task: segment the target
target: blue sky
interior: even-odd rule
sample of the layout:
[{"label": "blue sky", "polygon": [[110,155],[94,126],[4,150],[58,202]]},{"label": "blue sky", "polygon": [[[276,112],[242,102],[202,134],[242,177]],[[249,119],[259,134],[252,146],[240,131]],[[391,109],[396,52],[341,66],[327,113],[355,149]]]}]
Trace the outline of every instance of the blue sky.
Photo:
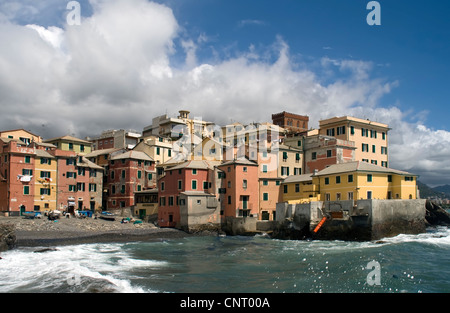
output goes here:
[{"label": "blue sky", "polygon": [[450,182],[449,78],[450,66],[450,4],[446,1],[413,1],[399,0],[379,1],[381,8],[381,26],[369,26],[365,20],[369,12],[366,0],[284,0],[278,1],[252,0],[80,0],[82,18],[79,26],[69,26],[66,21],[67,0],[0,0],[0,41],[9,43],[0,46],[0,106],[6,113],[0,117],[2,128],[26,128],[47,137],[71,134],[81,137],[95,135],[108,128],[133,128],[139,130],[150,124],[153,117],[163,114],[176,115],[179,109],[188,109],[195,115],[222,125],[231,121],[270,121],[271,114],[283,111],[310,115],[310,127],[317,127],[320,119],[346,114],[387,123],[392,129],[390,136],[390,166],[419,174],[422,180],[434,186]]}]

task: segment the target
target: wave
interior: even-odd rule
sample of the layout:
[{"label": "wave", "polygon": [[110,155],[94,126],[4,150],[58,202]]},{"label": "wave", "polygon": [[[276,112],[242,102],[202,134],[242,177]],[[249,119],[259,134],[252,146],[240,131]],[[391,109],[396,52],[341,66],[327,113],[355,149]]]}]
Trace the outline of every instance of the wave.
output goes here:
[{"label": "wave", "polygon": [[136,268],[152,268],[169,265],[164,261],[135,259],[122,248],[122,244],[90,244],[59,247],[55,249],[39,250],[46,252],[36,253],[39,249],[20,249],[8,251],[2,254],[2,259],[0,263],[0,292],[108,292],[131,293],[156,292],[157,291],[132,285],[127,276],[127,272]]},{"label": "wave", "polygon": [[426,233],[419,234],[415,235],[408,235],[404,234],[398,235],[394,237],[388,238],[384,238],[378,242],[382,244],[386,243],[389,244],[412,243],[412,242],[432,245],[446,247],[450,247],[450,228],[446,227],[437,227],[428,229]]}]

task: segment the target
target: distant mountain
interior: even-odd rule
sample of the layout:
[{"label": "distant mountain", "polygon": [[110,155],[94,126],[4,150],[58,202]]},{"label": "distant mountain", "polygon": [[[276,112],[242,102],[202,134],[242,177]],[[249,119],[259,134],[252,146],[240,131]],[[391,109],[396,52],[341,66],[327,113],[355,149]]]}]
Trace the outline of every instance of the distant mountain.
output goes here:
[{"label": "distant mountain", "polygon": [[[420,193],[420,198],[424,199],[430,197],[446,198],[449,197],[447,194],[430,187],[427,185],[419,181],[417,181],[417,185]],[[438,188],[440,187],[435,187]]]},{"label": "distant mountain", "polygon": [[435,187],[432,189],[438,192],[440,192],[445,193],[449,198],[450,196],[450,185],[446,184],[446,185]]}]

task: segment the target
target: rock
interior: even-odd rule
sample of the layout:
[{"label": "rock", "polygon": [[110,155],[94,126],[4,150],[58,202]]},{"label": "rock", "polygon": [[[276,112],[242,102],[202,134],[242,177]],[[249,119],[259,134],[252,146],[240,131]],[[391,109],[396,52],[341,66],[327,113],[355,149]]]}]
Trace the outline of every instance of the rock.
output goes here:
[{"label": "rock", "polygon": [[444,209],[435,203],[428,200],[426,202],[426,214],[425,218],[428,224],[432,226],[450,226],[450,214]]},{"label": "rock", "polygon": [[15,229],[14,225],[10,224],[0,224],[0,252],[3,251],[9,250],[14,248],[16,244],[16,240]]}]

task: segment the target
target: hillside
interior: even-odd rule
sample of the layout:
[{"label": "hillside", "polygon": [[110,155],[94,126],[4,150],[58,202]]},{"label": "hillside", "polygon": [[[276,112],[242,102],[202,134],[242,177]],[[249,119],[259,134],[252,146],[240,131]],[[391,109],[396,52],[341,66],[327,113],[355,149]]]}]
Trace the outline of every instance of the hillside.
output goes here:
[{"label": "hillside", "polygon": [[446,184],[446,185],[435,187],[432,189],[438,192],[444,193],[448,196],[446,197],[450,197],[450,185]]},{"label": "hillside", "polygon": [[420,193],[420,197],[424,199],[425,198],[431,197],[446,198],[450,197],[450,196],[445,193],[442,192],[430,187],[427,185],[419,181],[417,181],[417,185]]}]

